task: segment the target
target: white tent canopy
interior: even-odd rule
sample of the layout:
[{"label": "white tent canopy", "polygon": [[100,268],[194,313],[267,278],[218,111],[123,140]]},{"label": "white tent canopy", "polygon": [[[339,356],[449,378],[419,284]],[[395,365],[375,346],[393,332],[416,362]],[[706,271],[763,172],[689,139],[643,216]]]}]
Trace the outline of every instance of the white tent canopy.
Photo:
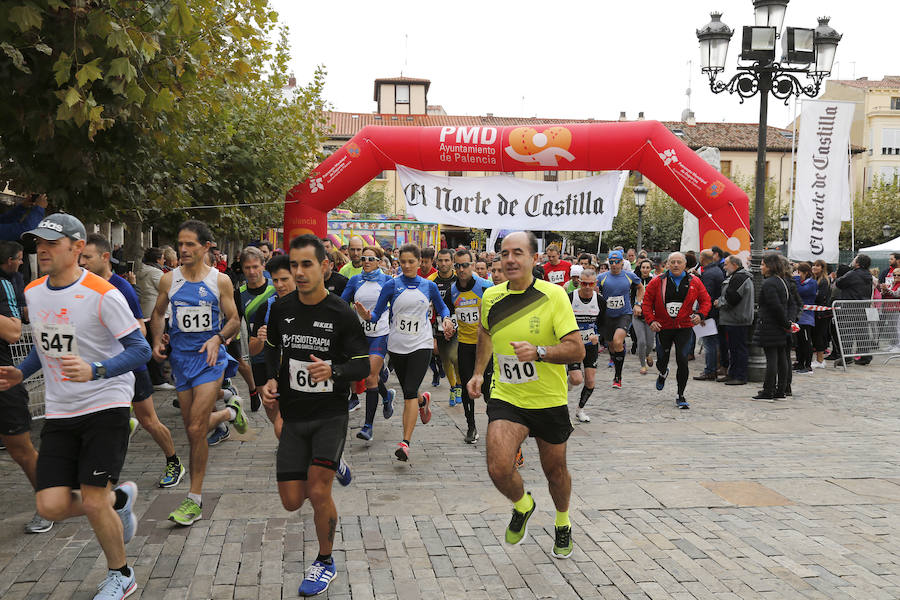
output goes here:
[{"label": "white tent canopy", "polygon": [[868,253],[875,252],[887,252],[900,251],[900,237],[897,238],[881,244],[861,249],[860,251]]}]

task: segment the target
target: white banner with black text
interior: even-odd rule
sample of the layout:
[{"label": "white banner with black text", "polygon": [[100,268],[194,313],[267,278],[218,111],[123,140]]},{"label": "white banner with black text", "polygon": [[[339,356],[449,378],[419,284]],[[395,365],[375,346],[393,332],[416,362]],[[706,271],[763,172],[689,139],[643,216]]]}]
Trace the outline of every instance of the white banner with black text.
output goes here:
[{"label": "white banner with black text", "polygon": [[799,127],[799,137],[797,152],[795,200],[789,248],[789,258],[797,260],[813,261],[819,259],[835,264],[839,259],[839,237],[842,218],[847,216],[845,207],[850,203],[849,168],[849,139],[854,109],[854,103],[825,100],[806,100],[803,104]]},{"label": "white banner with black text", "polygon": [[582,179],[554,182],[528,180],[506,175],[482,177],[456,177],[440,176],[398,165],[396,169],[405,195],[407,213],[420,221],[486,229],[500,228],[508,230],[610,231],[627,177],[627,172],[613,171]]}]

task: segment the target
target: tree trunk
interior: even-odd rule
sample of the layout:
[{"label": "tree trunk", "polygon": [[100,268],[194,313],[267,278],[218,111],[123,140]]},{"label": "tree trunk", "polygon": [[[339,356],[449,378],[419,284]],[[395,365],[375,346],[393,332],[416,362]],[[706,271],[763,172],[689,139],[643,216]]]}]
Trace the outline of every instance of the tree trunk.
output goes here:
[{"label": "tree trunk", "polygon": [[142,218],[139,210],[133,210],[125,215],[124,223],[125,227],[124,240],[124,253],[126,261],[134,261],[135,265],[135,275],[142,267],[141,261],[143,254]]}]

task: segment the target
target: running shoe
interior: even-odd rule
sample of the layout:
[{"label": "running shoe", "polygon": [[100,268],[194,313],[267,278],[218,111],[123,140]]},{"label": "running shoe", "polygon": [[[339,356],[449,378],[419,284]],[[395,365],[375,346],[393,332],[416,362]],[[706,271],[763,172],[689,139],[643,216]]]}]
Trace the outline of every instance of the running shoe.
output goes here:
[{"label": "running shoe", "polygon": [[515,464],[516,468],[520,468],[524,466],[525,463],[524,458],[524,454],[520,445],[515,460]]},{"label": "running shoe", "polygon": [[422,424],[426,424],[431,421],[432,413],[430,407],[431,400],[431,396],[429,392],[424,392],[422,395],[423,400],[419,407],[419,411],[420,417]]},{"label": "running shoe", "polygon": [[536,504],[530,492],[526,492],[532,499],[532,507],[528,512],[522,513],[513,508],[511,519],[505,533],[505,542],[511,545],[517,545],[521,543],[527,535],[527,523],[536,508]]},{"label": "running shoe", "polygon": [[641,366],[639,372],[642,375],[646,375],[648,371],[647,367],[645,366]]},{"label": "running shoe", "polygon": [[133,417],[129,417],[129,442],[137,430],[139,425],[139,423],[137,419]]},{"label": "running shoe", "polygon": [[160,488],[169,488],[177,486],[180,483],[184,476],[186,471],[184,466],[179,459],[177,462],[167,462],[164,473],[158,484]]},{"label": "running shoe", "polygon": [[178,399],[176,397],[172,402],[173,407],[178,408],[180,408],[180,403]]},{"label": "running shoe", "polygon": [[333,561],[329,564],[316,560],[309,569],[306,576],[299,587],[298,592],[300,596],[314,596],[322,593],[326,591],[336,574],[336,570]]},{"label": "running shoe", "polygon": [[590,422],[590,418],[588,414],[580,407],[576,412],[576,419],[580,422],[584,423],[585,422]]},{"label": "running shoe", "polygon": [[651,355],[647,355],[646,360],[648,368],[653,366],[653,358]]},{"label": "running shoe", "polygon": [[656,389],[660,391],[664,389],[666,379],[669,373],[669,369],[666,369],[665,373],[660,373],[657,378],[656,383]]},{"label": "running shoe", "polygon": [[477,430],[475,426],[469,426],[467,433],[465,437],[465,442],[469,444],[474,444],[478,440],[479,436]]},{"label": "running shoe", "polygon": [[455,389],[456,389],[456,404],[461,406],[462,402],[462,387],[461,385],[457,385]]},{"label": "running shoe", "polygon": [[136,532],[138,525],[138,521],[133,511],[134,505],[138,490],[137,485],[131,481],[127,481],[115,487],[115,490],[123,492],[127,499],[124,506],[115,510],[122,522],[123,528],[123,539],[126,544],[132,539]]},{"label": "running shoe", "polygon": [[354,412],[360,408],[360,402],[358,396],[354,395],[349,398],[348,404],[348,412]]},{"label": "running shoe", "polygon": [[613,382],[612,383],[612,387],[617,389],[621,389],[622,386],[620,378],[614,378]]},{"label": "running shoe", "polygon": [[350,468],[342,457],[336,471],[336,477],[338,481],[341,485],[345,487],[349,485],[352,480],[352,476]]},{"label": "running shoe", "polygon": [[43,533],[51,530],[54,524],[52,520],[45,519],[37,513],[35,513],[31,520],[24,526],[24,532],[27,534],[34,534]]},{"label": "running shoe", "polygon": [[683,396],[679,396],[676,400],[676,407],[680,409],[689,409],[690,407],[689,403],[686,400]]},{"label": "running shoe", "polygon": [[568,559],[571,555],[573,551],[573,545],[571,531],[571,526],[557,526],[555,529],[555,540],[552,555],[557,558],[562,559]]},{"label": "running shoe", "polygon": [[230,435],[229,427],[224,423],[220,423],[209,435],[207,439],[208,445],[211,447],[217,445],[227,439]]},{"label": "running shoe", "polygon": [[247,423],[244,412],[242,408],[241,401],[239,397],[235,395],[226,403],[226,406],[235,410],[236,416],[230,422],[234,424],[235,428],[238,433],[243,434],[247,432]]},{"label": "running shoe", "polygon": [[105,579],[98,587],[98,591],[93,600],[120,600],[126,598],[136,591],[137,587],[135,577],[134,567],[130,568],[130,575],[126,576],[117,570],[109,570]]},{"label": "running shoe", "polygon": [[614,360],[610,359],[608,362],[608,368],[613,368],[615,365]]},{"label": "running shoe", "polygon": [[261,399],[259,391],[255,390],[254,392],[250,394],[250,406],[252,412],[256,412],[260,409],[261,405]]},{"label": "running shoe", "polygon": [[202,511],[200,506],[190,498],[185,498],[178,508],[168,516],[168,520],[172,521],[183,526],[189,526],[202,518]]},{"label": "running shoe", "polygon": [[396,393],[394,389],[387,389],[387,396],[383,402],[383,415],[384,419],[390,419],[394,413],[394,409],[393,404]]},{"label": "running shoe", "polygon": [[395,453],[396,458],[400,461],[405,462],[409,460],[409,445],[402,441],[397,444],[397,447]]},{"label": "running shoe", "polygon": [[449,401],[448,403],[449,407],[453,407],[456,405],[457,401],[456,390],[456,386],[452,386],[450,389]]},{"label": "running shoe", "polygon": [[363,440],[368,441],[372,440],[373,434],[373,426],[370,424],[364,424],[361,429],[357,434],[356,437]]},{"label": "running shoe", "polygon": [[387,366],[383,366],[380,372],[379,376],[382,383],[386,383],[389,377],[390,372]]},{"label": "running shoe", "polygon": [[170,391],[175,390],[175,386],[168,382],[164,382],[153,386],[155,391]]}]

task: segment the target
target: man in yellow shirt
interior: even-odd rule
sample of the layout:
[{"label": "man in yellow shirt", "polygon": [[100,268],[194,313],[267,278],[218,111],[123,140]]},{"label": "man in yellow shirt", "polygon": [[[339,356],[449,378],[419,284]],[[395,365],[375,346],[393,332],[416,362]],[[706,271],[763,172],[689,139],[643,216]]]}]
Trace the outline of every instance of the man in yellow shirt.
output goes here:
[{"label": "man in yellow shirt", "polygon": [[523,481],[514,464],[517,449],[528,436],[535,437],[542,465],[556,509],[554,557],[567,559],[573,551],[569,513],[571,478],[566,466],[566,441],[573,430],[568,416],[566,365],[583,360],[585,351],[571,305],[562,287],[533,277],[532,270],[538,258],[537,241],[532,232],[516,232],[504,238],[501,249],[501,259],[507,282],[487,289],[482,297],[475,370],[467,385],[471,398],[480,397],[484,370],[489,360],[493,360],[494,372],[488,406],[487,458],[489,474],[497,489],[514,503],[512,518],[506,531],[507,544],[520,544],[527,534],[527,523],[536,508],[531,494],[525,492]]}]

